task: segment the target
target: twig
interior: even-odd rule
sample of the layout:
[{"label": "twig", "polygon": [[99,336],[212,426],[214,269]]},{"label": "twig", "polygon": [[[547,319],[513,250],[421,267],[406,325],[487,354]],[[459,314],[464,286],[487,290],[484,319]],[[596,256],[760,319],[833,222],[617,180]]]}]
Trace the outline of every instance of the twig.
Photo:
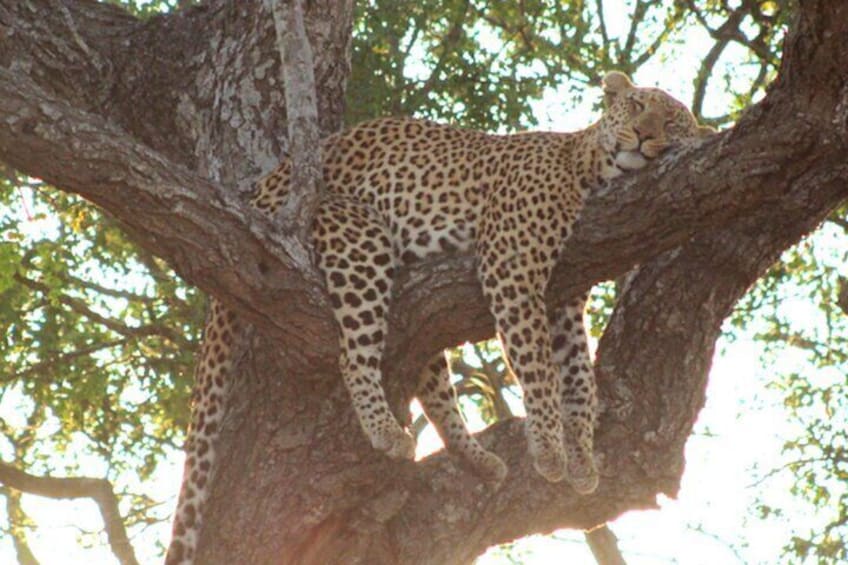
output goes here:
[{"label": "twig", "polygon": [[420,88],[409,97],[414,99],[407,106],[413,108],[417,106],[419,101],[423,101],[438,83],[440,74],[451,55],[455,54],[455,48],[462,39],[464,35],[463,28],[469,7],[469,2],[465,1],[457,19],[451,22],[450,28],[443,36],[438,49],[441,53],[436,63],[432,67],[431,71],[428,77]]},{"label": "twig", "polygon": [[840,277],[838,281],[838,290],[837,303],[839,307],[845,315],[848,315],[848,278]]},{"label": "twig", "polygon": [[732,11],[726,21],[716,30],[709,28],[704,21],[705,28],[716,41],[702,61],[695,81],[696,85],[696,91],[694,96],[691,110],[696,117],[700,117],[702,113],[702,108],[706,93],[707,84],[716,63],[724,50],[739,31],[739,26],[747,13],[742,8]]},{"label": "twig", "polygon": [[0,462],[0,483],[23,492],[56,499],[79,498],[92,498],[99,507],[111,549],[122,565],[139,565],[133,549],[129,542],[126,531],[118,506],[118,500],[110,482],[104,479],[83,477],[60,478],[35,476],[20,470],[4,462]]},{"label": "twig", "polygon": [[746,562],[739,550],[733,543],[725,539],[714,533],[706,531],[702,524],[691,525],[693,524],[687,524],[687,528],[714,540],[719,543],[731,552],[740,564],[744,564]]},{"label": "twig", "polygon": [[790,461],[771,469],[753,482],[750,483],[744,487],[750,489],[758,487],[771,478],[787,470],[790,470],[797,475],[797,469],[806,465],[821,462],[827,459],[823,457],[817,457]]},{"label": "twig", "polygon": [[21,502],[21,495],[20,491],[4,487],[0,487],[0,496],[6,497],[6,509],[9,525],[7,533],[11,536],[17,559],[20,565],[39,565],[39,562],[29,546],[26,535],[26,529],[32,528],[31,522],[22,507]]},{"label": "twig", "polygon": [[649,6],[645,4],[643,0],[637,0],[631,19],[631,23],[622,53],[622,60],[629,61],[633,58],[631,56],[635,43],[637,31],[647,13]]},{"label": "twig", "polygon": [[102,342],[67,353],[63,353],[33,364],[19,371],[5,375],[0,375],[0,383],[11,382],[45,370],[81,357],[87,356],[99,351],[116,347],[122,346],[130,342],[129,338],[116,340],[107,342]]},{"label": "twig", "polygon": [[848,219],[844,219],[835,214],[833,214],[827,218],[826,222],[832,223],[840,227],[848,234]]},{"label": "twig", "polygon": [[596,0],[597,8],[597,12],[599,20],[599,24],[604,50],[605,54],[609,52],[609,44],[610,42],[607,30],[605,19],[604,10],[604,6],[602,0]]},{"label": "twig", "polygon": [[[65,294],[60,294],[56,298],[59,302],[79,314],[125,337],[132,338],[156,336],[160,336],[167,339],[178,346],[190,348],[194,346],[183,334],[163,325],[151,324],[132,327],[102,315],[94,311],[82,300],[71,297]],[[32,280],[20,275],[16,274],[12,276],[15,281],[46,296],[50,295],[52,289],[47,285],[41,282]]]}]

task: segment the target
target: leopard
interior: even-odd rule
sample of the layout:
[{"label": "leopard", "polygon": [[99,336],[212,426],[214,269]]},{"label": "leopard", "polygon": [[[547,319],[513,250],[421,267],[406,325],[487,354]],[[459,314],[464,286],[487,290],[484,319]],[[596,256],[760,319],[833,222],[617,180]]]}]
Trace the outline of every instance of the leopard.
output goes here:
[{"label": "leopard", "polygon": [[[552,272],[589,192],[628,172],[644,168],[675,144],[688,143],[713,134],[712,128],[700,125],[686,106],[661,89],[635,86],[626,74],[613,70],[603,77],[604,110],[598,122],[578,132],[528,132],[493,134],[409,117],[379,117],[323,139],[321,146],[325,192],[311,223],[311,241],[318,269],[322,273],[339,334],[339,368],[363,433],[374,448],[397,460],[414,459],[416,442],[391,412],[381,381],[381,365],[393,287],[399,268],[446,253],[474,252],[477,276],[495,324],[507,366],[523,390],[528,451],[536,472],[549,482],[567,481],[578,494],[594,493],[600,480],[592,448],[598,408],[594,371],[584,322],[585,292],[549,313],[544,295]],[[192,420],[187,438],[184,474],[166,564],[192,564],[215,456],[215,441],[222,422],[232,366],[231,351],[241,323],[235,314],[213,298],[195,378]],[[505,463],[470,434],[460,411],[445,354],[437,354],[418,375],[416,396],[447,448],[485,480],[498,485],[508,473]],[[288,197],[292,163],[288,157],[257,183],[252,205],[271,218]]]}]

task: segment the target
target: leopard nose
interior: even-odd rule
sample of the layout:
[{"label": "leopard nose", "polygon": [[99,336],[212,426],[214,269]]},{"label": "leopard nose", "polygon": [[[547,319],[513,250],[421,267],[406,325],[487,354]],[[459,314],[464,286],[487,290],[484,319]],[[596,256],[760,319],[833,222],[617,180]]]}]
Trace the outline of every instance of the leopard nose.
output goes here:
[{"label": "leopard nose", "polygon": [[655,139],[656,135],[653,129],[643,124],[638,124],[634,126],[634,130],[638,137],[640,143],[648,140]]}]

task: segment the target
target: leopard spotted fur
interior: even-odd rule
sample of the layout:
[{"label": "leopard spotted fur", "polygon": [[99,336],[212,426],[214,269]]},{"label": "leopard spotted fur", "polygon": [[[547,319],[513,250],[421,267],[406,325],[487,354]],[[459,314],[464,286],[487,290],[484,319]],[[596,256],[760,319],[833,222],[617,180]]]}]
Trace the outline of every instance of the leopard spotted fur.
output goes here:
[{"label": "leopard spotted fur", "polygon": [[[580,493],[593,492],[599,480],[593,457],[593,432],[597,406],[594,377],[583,324],[584,297],[570,302],[560,311],[548,312],[544,297],[551,272],[589,191],[627,171],[642,168],[673,143],[707,135],[685,106],[660,89],[635,87],[625,75],[612,71],[604,79],[606,109],[600,121],[579,132],[494,135],[414,119],[385,118],[367,122],[323,140],[322,153],[327,196],[315,214],[312,235],[319,268],[324,275],[340,334],[342,374],[363,431],[375,448],[395,458],[413,458],[416,443],[391,415],[381,384],[380,366],[395,274],[402,265],[451,250],[473,250],[477,260],[477,274],[495,321],[506,359],[524,391],[529,452],[537,471],[550,482],[565,479]],[[196,375],[194,415],[187,445],[185,474],[167,563],[192,563],[214,452],[214,443],[223,411],[230,349],[238,321],[233,314],[214,302]],[[464,458],[480,475],[496,483],[507,474],[502,460],[482,447],[467,431],[460,414],[444,357],[440,355],[426,367],[419,379],[418,398],[450,450]],[[272,215],[287,197],[291,163],[287,159],[259,183],[253,205]]]}]

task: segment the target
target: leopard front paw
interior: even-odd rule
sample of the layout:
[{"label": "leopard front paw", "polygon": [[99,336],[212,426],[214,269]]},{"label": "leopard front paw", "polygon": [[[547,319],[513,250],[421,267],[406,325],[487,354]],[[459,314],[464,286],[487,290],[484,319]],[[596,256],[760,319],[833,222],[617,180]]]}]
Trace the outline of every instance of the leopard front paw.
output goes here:
[{"label": "leopard front paw", "polygon": [[594,461],[590,453],[570,457],[568,464],[568,474],[567,479],[569,483],[575,491],[582,495],[588,495],[595,491],[599,482],[599,475]]},{"label": "leopard front paw", "polygon": [[562,481],[566,475],[566,457],[563,450],[550,447],[548,449],[542,450],[533,457],[535,470],[548,481],[554,483]]},{"label": "leopard front paw", "polygon": [[416,444],[415,439],[407,432],[399,426],[395,426],[374,435],[371,439],[372,446],[377,450],[385,452],[390,458],[400,460],[404,459],[413,460],[415,456]]},{"label": "leopard front paw", "polygon": [[484,451],[476,460],[470,463],[474,469],[474,473],[486,482],[492,485],[496,488],[502,483],[508,472],[506,465],[500,457],[489,451]]}]

